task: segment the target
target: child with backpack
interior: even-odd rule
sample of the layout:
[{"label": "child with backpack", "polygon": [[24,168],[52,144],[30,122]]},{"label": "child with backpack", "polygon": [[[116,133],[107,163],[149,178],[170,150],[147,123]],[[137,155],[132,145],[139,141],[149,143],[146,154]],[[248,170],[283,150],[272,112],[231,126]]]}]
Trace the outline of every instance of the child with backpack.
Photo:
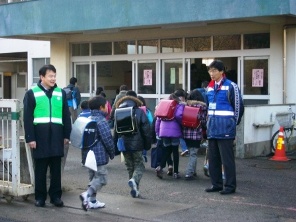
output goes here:
[{"label": "child with backpack", "polygon": [[182,121],[182,116],[184,108],[184,104],[182,104],[179,98],[174,94],[170,94],[169,100],[175,101],[175,104],[173,108],[173,118],[168,118],[160,117],[158,110],[160,109],[159,104],[156,108],[156,114],[157,118],[156,122],[155,127],[156,136],[162,139],[164,148],[164,153],[162,157],[161,164],[160,166],[156,168],[156,174],[161,180],[163,177],[163,168],[165,168],[167,159],[168,159],[172,152],[173,154],[173,178],[177,179],[180,178],[179,171],[179,153],[178,149],[181,136],[182,138],[182,129],[181,125]]},{"label": "child with backpack", "polygon": [[[145,170],[145,166],[143,162],[142,153],[143,150],[149,150],[151,147],[151,133],[150,124],[146,115],[139,107],[143,104],[137,97],[137,94],[131,90],[127,91],[126,95],[118,100],[115,105],[116,108],[114,117],[115,123],[115,137],[118,136],[118,140],[123,141],[124,151],[122,151],[125,160],[125,164],[127,168],[129,179],[128,184],[131,189],[130,193],[133,198],[137,198],[140,197],[139,187],[141,179]],[[130,125],[126,128],[126,123]],[[127,110],[129,112],[124,112]],[[124,118],[120,117],[124,116]]]},{"label": "child with backpack", "polygon": [[[96,199],[97,192],[101,190],[101,188],[107,184],[107,174],[108,174],[106,166],[109,162],[109,158],[112,160],[114,157],[114,144],[110,128],[105,118],[106,114],[106,99],[100,96],[96,96],[89,100],[89,107],[91,111],[91,115],[89,118],[97,121],[98,138],[98,142],[93,145],[90,149],[94,152],[96,160],[97,166],[97,171],[89,169],[88,171],[89,175],[89,180],[88,189],[80,195],[80,199],[82,203],[82,207],[86,212],[89,208],[94,209],[104,207],[106,203],[103,203]],[[83,162],[84,164],[89,149],[83,149]],[[88,143],[91,144],[91,142]]]},{"label": "child with backpack", "polygon": [[[183,137],[188,147],[189,153],[189,160],[187,166],[185,175],[185,179],[188,180],[193,179],[196,175],[197,156],[198,148],[200,148],[200,144],[202,139],[203,139],[203,129],[205,129],[206,125],[207,105],[203,102],[203,98],[201,93],[197,90],[192,90],[194,91],[191,91],[186,102],[188,107],[194,107],[199,110],[199,111],[198,115],[194,115],[198,118],[196,118],[199,123],[198,127],[194,126],[193,128],[188,126],[183,126]],[[183,119],[185,119],[185,110],[183,113]]]}]

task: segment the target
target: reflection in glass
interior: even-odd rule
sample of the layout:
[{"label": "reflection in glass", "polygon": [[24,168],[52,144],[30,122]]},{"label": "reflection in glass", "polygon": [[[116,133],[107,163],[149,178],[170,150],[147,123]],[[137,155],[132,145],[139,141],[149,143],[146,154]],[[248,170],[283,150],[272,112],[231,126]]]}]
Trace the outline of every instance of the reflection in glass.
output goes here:
[{"label": "reflection in glass", "polygon": [[154,62],[150,62],[152,63],[139,63],[138,66],[138,93],[141,94],[155,94],[156,92],[156,63]]},{"label": "reflection in glass", "polygon": [[245,34],[244,37],[244,49],[255,49],[266,48],[270,48],[270,34],[268,33],[258,33],[256,34]]},{"label": "reflection in glass", "polygon": [[103,42],[99,43],[92,43],[92,51],[91,55],[112,55],[112,42]]},{"label": "reflection in glass", "polygon": [[89,70],[89,64],[85,64],[81,65],[76,65],[76,72],[77,84],[79,88],[81,93],[90,93],[90,89]]},{"label": "reflection in glass", "polygon": [[268,95],[268,59],[255,59],[253,60],[244,60],[244,75],[243,73],[244,79],[244,94],[247,95]]},{"label": "reflection in glass", "polygon": [[236,50],[241,49],[241,36],[239,35],[224,35],[222,36],[213,36],[213,50]]},{"label": "reflection in glass", "polygon": [[39,69],[46,64],[50,64],[50,58],[33,58],[33,83],[38,83],[39,79],[40,81],[39,73]]},{"label": "reflection in glass", "polygon": [[158,51],[158,40],[139,40],[138,43],[138,54],[142,54],[157,53]]},{"label": "reflection in glass", "polygon": [[164,79],[165,85],[164,93],[166,94],[170,94],[174,92],[176,89],[180,89],[183,88],[183,77],[182,62],[165,62],[164,65],[165,71],[165,75]]},{"label": "reflection in glass", "polygon": [[72,47],[72,56],[89,56],[89,43],[83,43],[79,44],[73,44]]},{"label": "reflection in glass", "polygon": [[122,54],[133,54],[137,53],[135,51],[136,48],[135,47],[135,41],[122,41],[120,42],[114,42],[114,53],[115,55]]},{"label": "reflection in glass", "polygon": [[161,42],[161,52],[164,53],[165,53],[182,52],[183,46],[183,42],[181,38],[177,38],[179,39],[162,39]]},{"label": "reflection in glass", "polygon": [[205,36],[207,37],[200,37],[186,38],[185,41],[186,52],[203,51],[210,51],[211,49],[211,40],[210,36]]}]

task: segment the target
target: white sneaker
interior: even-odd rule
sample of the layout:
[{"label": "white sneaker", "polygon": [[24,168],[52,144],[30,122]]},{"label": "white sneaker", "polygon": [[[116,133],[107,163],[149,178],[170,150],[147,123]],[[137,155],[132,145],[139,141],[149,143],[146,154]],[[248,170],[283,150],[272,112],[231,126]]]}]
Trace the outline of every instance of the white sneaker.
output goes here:
[{"label": "white sneaker", "polygon": [[95,203],[89,202],[88,204],[89,208],[94,209],[99,208],[103,208],[105,205],[106,204],[99,201],[97,199]]},{"label": "white sneaker", "polygon": [[129,180],[128,183],[128,184],[131,188],[131,189],[130,193],[133,198],[139,197],[139,192],[137,188],[137,185],[134,179],[133,178]]},{"label": "white sneaker", "polygon": [[80,197],[80,199],[82,202],[82,206],[83,210],[87,211],[88,207],[89,209],[88,193],[86,192],[82,192],[84,193],[81,193],[79,197]]}]

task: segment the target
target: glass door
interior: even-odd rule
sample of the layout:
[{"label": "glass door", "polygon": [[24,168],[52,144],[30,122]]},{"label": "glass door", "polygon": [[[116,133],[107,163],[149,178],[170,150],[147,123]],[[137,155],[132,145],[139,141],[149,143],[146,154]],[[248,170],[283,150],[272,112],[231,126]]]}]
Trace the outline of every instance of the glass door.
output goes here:
[{"label": "glass door", "polygon": [[3,74],[4,73],[0,72],[0,99],[3,99]]},{"label": "glass door", "polygon": [[137,94],[141,96],[145,99],[146,105],[148,108],[154,112],[154,109],[159,99],[160,85],[160,79],[158,61],[156,60],[147,60],[143,61],[134,61],[133,64],[133,87]]},{"label": "glass door", "polygon": [[[91,97],[96,88],[95,88],[93,84],[97,81],[92,81],[95,75],[93,74],[93,70],[96,70],[92,67],[96,64],[84,63],[75,63],[74,66],[74,75],[77,79],[77,85],[79,88],[81,93],[81,97],[85,97],[87,98]],[[92,73],[89,72],[92,70]]]},{"label": "glass door", "polygon": [[162,82],[161,93],[164,94],[170,94],[174,92],[174,91],[178,89],[182,89],[187,90],[188,88],[186,83],[189,76],[183,73],[186,73],[185,65],[183,69],[183,61],[181,60],[163,60],[162,63]]}]

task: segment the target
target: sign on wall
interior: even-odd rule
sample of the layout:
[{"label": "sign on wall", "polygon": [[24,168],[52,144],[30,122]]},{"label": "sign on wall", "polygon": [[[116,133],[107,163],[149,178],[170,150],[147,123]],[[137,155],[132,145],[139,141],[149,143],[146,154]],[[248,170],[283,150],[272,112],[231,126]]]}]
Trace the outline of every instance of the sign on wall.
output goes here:
[{"label": "sign on wall", "polygon": [[262,69],[252,69],[252,87],[263,87],[263,82],[264,70]]},{"label": "sign on wall", "polygon": [[143,73],[143,85],[152,85],[152,70],[144,70]]}]

